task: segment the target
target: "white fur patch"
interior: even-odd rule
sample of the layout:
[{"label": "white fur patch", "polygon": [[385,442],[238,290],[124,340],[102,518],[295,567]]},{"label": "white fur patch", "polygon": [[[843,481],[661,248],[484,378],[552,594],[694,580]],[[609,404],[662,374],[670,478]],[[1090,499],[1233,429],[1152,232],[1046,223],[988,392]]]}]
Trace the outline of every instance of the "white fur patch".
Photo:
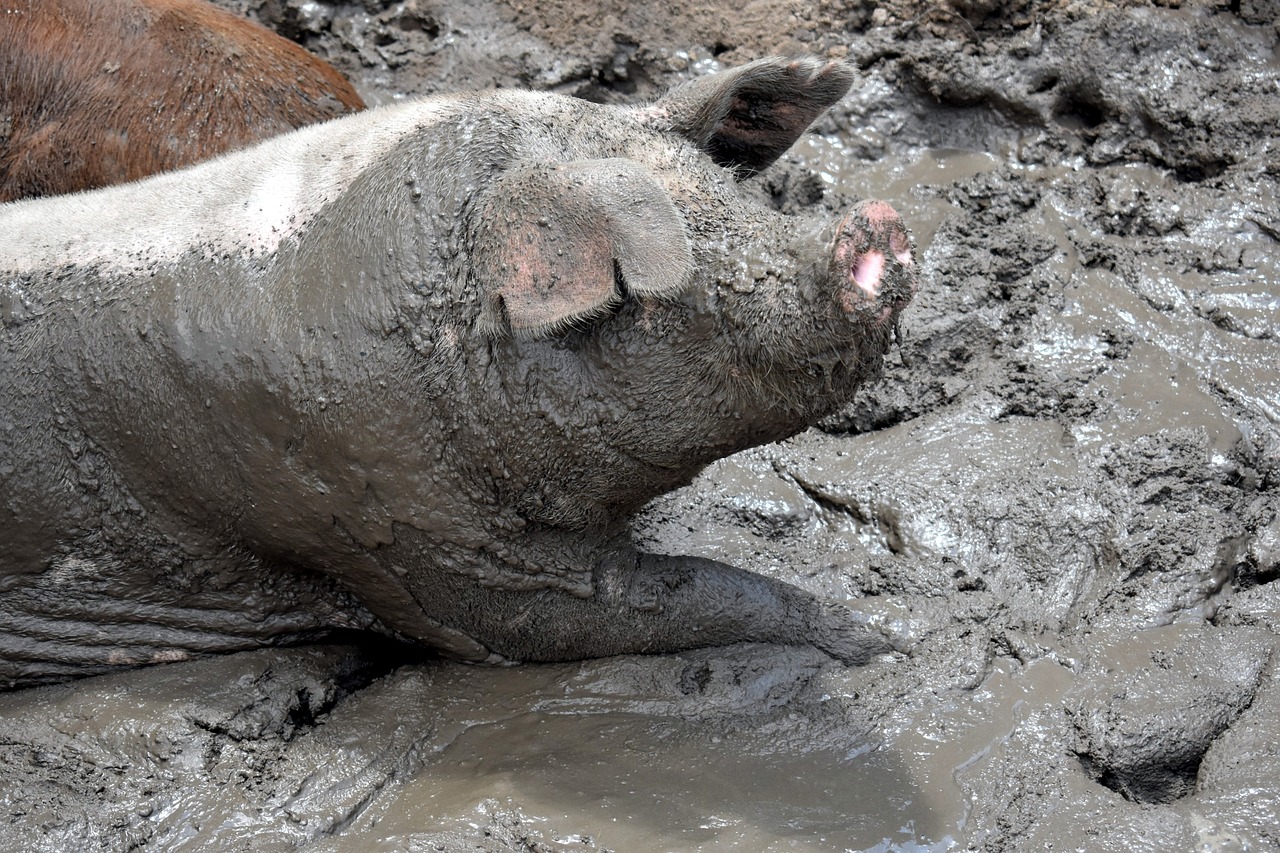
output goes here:
[{"label": "white fur patch", "polygon": [[399,103],[304,128],[182,170],[115,187],[72,195],[20,201],[0,205],[0,271],[17,274],[68,265],[94,264],[123,273],[138,272],[154,264],[171,262],[195,250],[216,254],[259,254],[272,252],[360,174],[410,134],[454,116],[463,102],[455,98],[434,98]]}]

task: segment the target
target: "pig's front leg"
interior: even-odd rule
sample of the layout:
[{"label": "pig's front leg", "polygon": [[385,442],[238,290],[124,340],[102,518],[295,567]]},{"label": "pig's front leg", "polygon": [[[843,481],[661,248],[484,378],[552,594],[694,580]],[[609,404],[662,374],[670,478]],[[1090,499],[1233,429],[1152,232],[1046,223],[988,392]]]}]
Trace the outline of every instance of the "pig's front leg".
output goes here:
[{"label": "pig's front leg", "polygon": [[599,566],[596,596],[623,626],[615,641],[624,646],[634,642],[640,645],[626,651],[673,651],[691,647],[718,646],[747,641],[813,646],[848,664],[862,664],[879,654],[893,650],[900,645],[865,617],[840,604],[821,599],[797,587],[714,560],[685,556],[663,556],[625,550]]},{"label": "pig's front leg", "polygon": [[708,559],[647,554],[628,549],[616,552],[596,566],[593,596],[579,597],[557,590],[515,592],[479,586],[459,575],[438,579],[451,589],[440,591],[440,600],[464,604],[443,618],[504,658],[521,661],[570,660],[636,653],[661,653],[744,642],[811,645],[848,664],[860,664],[883,652],[905,649],[905,643],[843,605],[824,601],[797,587]]}]

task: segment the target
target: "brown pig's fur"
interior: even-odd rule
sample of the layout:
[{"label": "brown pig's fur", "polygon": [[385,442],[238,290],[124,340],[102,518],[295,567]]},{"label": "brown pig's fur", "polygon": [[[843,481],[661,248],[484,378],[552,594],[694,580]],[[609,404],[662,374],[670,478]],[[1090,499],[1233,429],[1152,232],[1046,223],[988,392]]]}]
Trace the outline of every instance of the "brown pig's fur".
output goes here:
[{"label": "brown pig's fur", "polygon": [[187,165],[299,127],[363,109],[361,98],[339,72],[293,43],[256,24],[198,0],[9,0],[0,4],[0,201],[67,193],[125,182]]}]

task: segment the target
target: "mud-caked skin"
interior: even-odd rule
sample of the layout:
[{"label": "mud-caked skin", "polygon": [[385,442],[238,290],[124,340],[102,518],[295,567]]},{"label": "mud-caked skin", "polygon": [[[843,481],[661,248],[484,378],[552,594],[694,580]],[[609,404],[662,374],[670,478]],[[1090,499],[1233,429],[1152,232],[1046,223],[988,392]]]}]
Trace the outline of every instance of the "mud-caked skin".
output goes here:
[{"label": "mud-caked skin", "polygon": [[319,125],[175,174],[85,195],[0,205],[0,529],[0,682],[9,686],[259,644],[299,640],[340,626],[383,630],[468,660],[557,660],[755,641],[813,645],[853,663],[891,647],[880,629],[790,586],[710,560],[640,554],[627,541],[627,517],[651,498],[687,483],[711,460],[793,434],[842,405],[877,368],[916,283],[909,236],[889,204],[868,201],[835,223],[784,216],[750,201],[737,182],[772,163],[852,82],[844,64],[769,58],[683,86],[646,109],[607,107],[558,96],[511,91],[404,103]]}]

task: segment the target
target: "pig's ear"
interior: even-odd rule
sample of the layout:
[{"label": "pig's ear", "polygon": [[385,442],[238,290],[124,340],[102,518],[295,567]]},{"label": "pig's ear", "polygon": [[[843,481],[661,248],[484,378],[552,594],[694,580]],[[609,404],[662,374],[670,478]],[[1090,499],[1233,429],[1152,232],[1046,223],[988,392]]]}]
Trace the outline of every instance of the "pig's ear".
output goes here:
[{"label": "pig's ear", "polygon": [[758,173],[788,150],[817,117],[846,94],[854,79],[852,67],[842,62],[824,62],[816,58],[789,59],[774,57],[751,62],[738,68],[696,79],[671,91],[642,114],[649,125],[683,134],[705,151],[719,164],[734,171],[740,180]]},{"label": "pig's ear", "polygon": [[478,323],[486,333],[497,336],[507,329],[523,337],[547,336],[576,321],[586,321],[617,306],[628,293],[671,298],[684,290],[693,272],[692,251],[683,220],[668,195],[649,172],[632,160],[603,159],[526,167],[509,171],[496,180],[481,206],[475,230],[474,268],[485,298]]}]

